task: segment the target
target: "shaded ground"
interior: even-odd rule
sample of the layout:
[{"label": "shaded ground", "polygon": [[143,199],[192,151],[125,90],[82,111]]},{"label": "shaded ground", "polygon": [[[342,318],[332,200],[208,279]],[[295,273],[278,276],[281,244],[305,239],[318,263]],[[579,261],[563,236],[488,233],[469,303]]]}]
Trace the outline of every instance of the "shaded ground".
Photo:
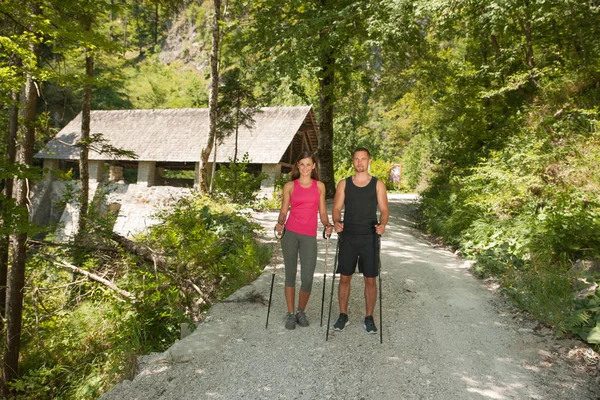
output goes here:
[{"label": "shaded ground", "polygon": [[[306,311],[312,326],[289,331],[283,328],[284,311],[282,257],[278,260],[269,327],[264,329],[272,268],[268,266],[261,277],[209,311],[206,318],[191,335],[176,343],[166,353],[144,356],[136,379],[121,383],[101,398],[106,399],[476,399],[598,399],[600,391],[596,375],[575,356],[568,358],[568,353],[581,355],[587,350],[579,342],[567,339],[555,340],[550,331],[520,317],[503,303],[502,299],[481,281],[473,278],[464,262],[446,250],[434,248],[417,232],[412,229],[413,196],[390,195],[391,220],[382,241],[383,285],[383,345],[379,341],[379,335],[366,335],[362,327],[364,308],[362,276],[354,276],[350,304],[350,325],[342,332],[332,333],[326,342],[325,337],[333,258],[336,240],[332,240],[329,249],[324,326],[319,326],[320,317],[325,241],[319,240],[320,252],[312,296]],[[255,217],[271,232],[275,223],[276,213],[261,213]],[[337,316],[337,298],[333,299],[332,324]],[[374,317],[379,326],[378,306]]]}]

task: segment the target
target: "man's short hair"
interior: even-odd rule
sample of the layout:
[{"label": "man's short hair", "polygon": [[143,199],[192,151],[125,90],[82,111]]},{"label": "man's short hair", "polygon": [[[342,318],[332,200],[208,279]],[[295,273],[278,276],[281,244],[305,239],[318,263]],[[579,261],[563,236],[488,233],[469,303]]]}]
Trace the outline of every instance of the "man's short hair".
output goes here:
[{"label": "man's short hair", "polygon": [[363,147],[359,147],[354,150],[352,154],[353,158],[357,152],[363,151],[367,153],[369,159],[371,158],[369,150]]}]

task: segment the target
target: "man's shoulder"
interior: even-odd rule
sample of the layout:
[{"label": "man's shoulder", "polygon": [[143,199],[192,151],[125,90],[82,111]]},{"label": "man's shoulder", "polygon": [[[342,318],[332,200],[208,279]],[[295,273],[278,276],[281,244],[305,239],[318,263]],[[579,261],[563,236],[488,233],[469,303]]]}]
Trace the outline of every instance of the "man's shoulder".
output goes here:
[{"label": "man's shoulder", "polygon": [[338,188],[342,186],[345,186],[346,184],[347,179],[352,178],[350,177],[346,177],[348,178],[344,178],[338,181],[337,186]]}]

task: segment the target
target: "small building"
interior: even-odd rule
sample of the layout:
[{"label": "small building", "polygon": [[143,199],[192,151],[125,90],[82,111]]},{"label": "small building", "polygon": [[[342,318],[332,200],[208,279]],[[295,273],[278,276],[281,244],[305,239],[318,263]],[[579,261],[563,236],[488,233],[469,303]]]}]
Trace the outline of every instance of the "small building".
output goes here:
[{"label": "small building", "polygon": [[[101,151],[95,144],[89,153],[90,190],[89,197],[91,201],[101,195],[106,196],[107,211],[116,215],[113,231],[125,236],[135,235],[157,222],[155,214],[158,209],[181,197],[190,195],[197,186],[200,154],[209,134],[209,109],[164,109],[160,110],[116,110],[91,112],[90,136],[101,134],[104,142],[114,148],[133,152],[135,157],[117,157]],[[298,155],[304,151],[317,151],[317,127],[312,106],[298,107],[265,107],[254,115],[255,122],[251,130],[240,126],[238,134],[238,160],[248,153],[249,171],[257,173],[264,172],[268,178],[262,181],[261,191],[265,194],[272,193],[276,179],[290,170]],[[32,220],[41,225],[57,224],[55,235],[58,240],[68,240],[76,234],[79,206],[72,194],[79,186],[78,181],[61,181],[53,179],[53,174],[32,187]],[[79,142],[81,129],[81,113],[61,130],[35,157],[43,160],[44,168],[52,170],[77,170],[80,153]],[[234,133],[217,145],[217,167],[233,160],[235,148]],[[213,147],[206,170],[211,171],[214,158]]]},{"label": "small building", "polygon": [[[138,185],[155,186],[197,186],[200,154],[209,134],[209,109],[190,108],[183,109],[115,110],[91,111],[90,136],[101,134],[104,140],[113,147],[134,152],[137,157],[117,157],[92,149],[89,153],[90,181],[119,181],[124,179]],[[266,173],[267,177],[261,188],[266,191],[272,190],[275,181],[281,173],[289,171],[298,154],[305,150],[316,151],[318,143],[318,126],[311,106],[294,107],[264,107],[254,115],[255,123],[251,129],[240,126],[238,136],[238,161],[247,153],[250,162],[249,167],[252,171]],[[44,160],[44,167],[50,169],[64,169],[77,166],[81,148],[76,146],[81,133],[81,113],[61,130],[35,157]],[[228,163],[234,158],[235,144],[235,133],[217,145],[216,164]],[[195,170],[194,180],[169,179],[167,170]],[[211,171],[215,151],[213,146],[206,170]]]}]

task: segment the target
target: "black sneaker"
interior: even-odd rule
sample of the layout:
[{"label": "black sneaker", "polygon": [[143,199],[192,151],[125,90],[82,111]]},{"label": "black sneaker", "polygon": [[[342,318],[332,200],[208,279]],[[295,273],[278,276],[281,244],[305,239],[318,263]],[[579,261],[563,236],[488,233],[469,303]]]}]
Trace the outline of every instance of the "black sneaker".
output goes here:
[{"label": "black sneaker", "polygon": [[343,313],[341,313],[337,321],[334,325],[334,330],[338,331],[342,331],[349,323],[348,315]]},{"label": "black sneaker", "polygon": [[365,331],[369,334],[376,334],[377,332],[377,328],[375,325],[374,321],[373,316],[366,316],[364,320],[364,325]]}]

